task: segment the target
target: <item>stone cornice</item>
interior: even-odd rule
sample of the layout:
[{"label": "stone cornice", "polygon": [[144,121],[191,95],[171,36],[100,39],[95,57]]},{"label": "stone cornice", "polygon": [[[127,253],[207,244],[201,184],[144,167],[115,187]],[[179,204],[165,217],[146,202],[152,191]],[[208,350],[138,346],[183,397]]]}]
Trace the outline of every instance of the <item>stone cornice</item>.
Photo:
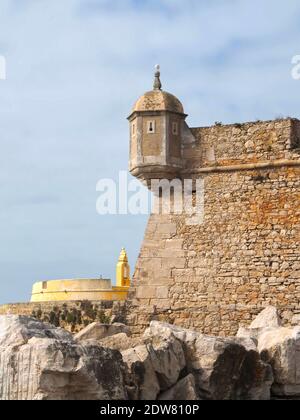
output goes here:
[{"label": "stone cornice", "polygon": [[205,173],[224,172],[245,171],[249,170],[266,169],[272,169],[284,167],[296,167],[300,166],[300,160],[291,160],[281,159],[283,160],[278,160],[262,162],[252,163],[248,163],[233,165],[221,165],[215,166],[190,169],[183,170],[181,173],[185,175],[190,174]]}]

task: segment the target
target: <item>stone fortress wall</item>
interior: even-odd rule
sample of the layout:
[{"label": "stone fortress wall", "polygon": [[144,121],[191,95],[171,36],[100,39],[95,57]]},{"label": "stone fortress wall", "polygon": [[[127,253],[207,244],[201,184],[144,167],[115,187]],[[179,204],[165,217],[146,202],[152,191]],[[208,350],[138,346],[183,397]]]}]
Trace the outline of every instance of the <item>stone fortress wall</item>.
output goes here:
[{"label": "stone fortress wall", "polygon": [[280,120],[223,126],[218,124],[212,127],[190,129],[195,141],[183,142],[182,151],[185,167],[181,173],[182,177],[204,179],[204,224],[192,226],[187,224],[187,214],[151,215],[149,221],[137,263],[128,302],[128,322],[138,332],[145,328],[153,318],[192,328],[196,328],[208,334],[227,335],[236,333],[239,324],[248,323],[261,309],[270,304],[277,306],[281,310],[284,323],[291,323],[294,316],[300,312],[300,121],[288,118]]},{"label": "stone fortress wall", "polygon": [[77,300],[79,301],[59,301],[15,303],[0,305],[0,315],[22,315],[32,317],[64,328],[73,332],[78,332],[92,322],[96,321],[104,323],[119,322],[124,322],[125,318],[125,302],[110,301],[106,300],[101,301],[97,300],[88,301]]},{"label": "stone fortress wall", "polygon": [[[202,179],[204,187],[204,217],[202,223],[190,224],[190,214],[154,214],[150,216],[131,285],[126,251],[122,250],[117,268],[117,287],[129,295],[126,303],[109,301],[115,298],[109,289],[106,295],[108,302],[91,302],[82,306],[82,302],[56,302],[41,303],[38,312],[42,319],[53,318],[55,323],[61,315],[70,319],[72,328],[81,328],[82,321],[88,322],[96,318],[126,321],[132,328],[133,333],[139,334],[148,327],[150,320],[158,320],[198,330],[208,334],[225,336],[235,334],[240,325],[247,324],[265,307],[271,304],[279,308],[284,324],[293,324],[300,312],[300,121],[290,118],[271,121],[228,125],[217,124],[213,127],[189,128],[185,121],[187,116],[181,103],[177,98],[161,89],[160,72],[157,68],[153,90],[144,94],[136,103],[129,117],[130,127],[130,172],[149,186],[152,179]],[[0,313],[31,314],[35,309],[34,304],[0,306]],[[57,296],[58,301],[64,298],[64,286]],[[37,297],[43,290],[43,283],[39,283]],[[92,295],[102,300],[102,295]],[[70,299],[78,298],[71,293]]]}]

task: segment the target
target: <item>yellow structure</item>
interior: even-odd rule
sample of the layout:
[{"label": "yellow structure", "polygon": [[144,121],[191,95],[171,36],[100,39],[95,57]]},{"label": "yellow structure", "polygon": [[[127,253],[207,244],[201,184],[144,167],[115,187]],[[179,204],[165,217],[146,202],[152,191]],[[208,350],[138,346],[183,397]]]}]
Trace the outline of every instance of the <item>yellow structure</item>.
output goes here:
[{"label": "yellow structure", "polygon": [[112,286],[110,279],[75,279],[55,280],[38,282],[33,285],[31,300],[31,302],[73,301],[80,301],[84,300],[97,301],[121,301],[126,300],[130,284],[130,269],[126,252],[123,247],[117,265],[117,273],[116,286]]},{"label": "yellow structure", "polygon": [[117,287],[123,288],[126,287],[130,287],[130,268],[128,263],[128,259],[126,251],[123,247],[117,264],[116,275],[116,281]]}]

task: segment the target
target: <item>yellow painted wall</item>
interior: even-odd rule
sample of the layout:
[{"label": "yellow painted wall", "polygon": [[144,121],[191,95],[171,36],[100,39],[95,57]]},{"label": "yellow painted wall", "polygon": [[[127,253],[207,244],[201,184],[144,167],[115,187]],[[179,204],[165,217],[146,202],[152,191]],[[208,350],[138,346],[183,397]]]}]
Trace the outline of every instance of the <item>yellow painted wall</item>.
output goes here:
[{"label": "yellow painted wall", "polygon": [[117,287],[130,287],[130,267],[128,263],[128,259],[126,251],[123,247],[121,253],[122,254],[120,254],[116,269],[116,281]]},{"label": "yellow painted wall", "polygon": [[113,287],[111,284],[111,280],[107,279],[73,279],[69,280],[57,280],[34,283],[32,293],[31,302],[67,301],[86,300],[94,301],[105,300],[110,300],[119,301],[126,300],[129,288],[127,287]]}]

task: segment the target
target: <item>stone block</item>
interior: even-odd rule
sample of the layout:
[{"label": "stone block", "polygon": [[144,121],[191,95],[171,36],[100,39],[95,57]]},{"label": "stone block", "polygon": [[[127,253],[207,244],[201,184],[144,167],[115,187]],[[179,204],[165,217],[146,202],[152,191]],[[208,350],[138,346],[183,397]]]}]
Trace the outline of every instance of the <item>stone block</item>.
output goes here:
[{"label": "stone block", "polygon": [[144,298],[142,299],[155,298],[156,296],[156,292],[157,288],[153,286],[143,286],[141,289],[141,287],[137,289],[137,298],[139,299]]},{"label": "stone block", "polygon": [[166,286],[159,286],[161,287],[157,287],[156,292],[156,298],[159,299],[167,299],[169,295],[169,288]]}]

